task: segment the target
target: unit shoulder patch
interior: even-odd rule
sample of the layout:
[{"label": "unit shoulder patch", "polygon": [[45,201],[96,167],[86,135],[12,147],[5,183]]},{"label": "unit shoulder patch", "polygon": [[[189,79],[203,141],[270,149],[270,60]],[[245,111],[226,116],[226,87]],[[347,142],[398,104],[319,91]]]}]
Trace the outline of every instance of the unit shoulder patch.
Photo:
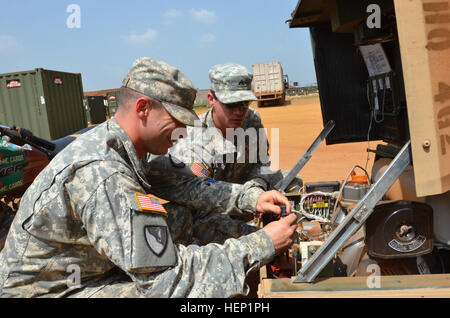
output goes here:
[{"label": "unit shoulder patch", "polygon": [[161,256],[165,249],[167,245],[168,236],[167,233],[167,226],[145,226],[144,228],[145,234],[145,238],[148,246],[153,253],[157,256]]}]

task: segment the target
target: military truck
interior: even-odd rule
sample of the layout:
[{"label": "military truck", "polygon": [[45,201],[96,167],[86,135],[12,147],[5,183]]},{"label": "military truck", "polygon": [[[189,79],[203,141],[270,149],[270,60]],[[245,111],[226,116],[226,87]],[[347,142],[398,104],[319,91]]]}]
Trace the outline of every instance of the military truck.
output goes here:
[{"label": "military truck", "polygon": [[286,90],[289,86],[288,76],[283,73],[283,69],[279,61],[272,62],[262,63],[252,65],[253,77],[254,82],[253,87],[253,91],[258,100],[259,106],[272,105],[283,105],[285,101]]},{"label": "military truck", "polygon": [[[334,189],[329,183],[290,197],[304,219],[299,225],[301,239],[287,254],[290,264],[279,262],[263,268],[259,288],[259,297],[442,297],[450,295],[450,9],[450,0],[332,0],[328,1],[300,0],[288,21],[290,29],[309,27],[324,124],[333,119],[335,127],[326,140],[328,145],[342,143],[380,140],[386,142],[372,150],[376,155],[371,175],[362,167],[356,165]],[[361,170],[365,173],[359,176],[354,172]]]}]

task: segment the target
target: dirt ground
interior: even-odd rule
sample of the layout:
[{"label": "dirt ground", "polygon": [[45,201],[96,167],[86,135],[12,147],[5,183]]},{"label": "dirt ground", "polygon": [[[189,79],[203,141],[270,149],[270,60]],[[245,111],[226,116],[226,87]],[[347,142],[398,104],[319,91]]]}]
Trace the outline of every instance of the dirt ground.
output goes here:
[{"label": "dirt ground", "polygon": [[[284,106],[261,107],[257,108],[260,114],[264,125],[268,130],[269,143],[271,140],[271,128],[279,128],[279,169],[291,169],[295,164],[302,154],[306,151],[323,128],[323,124],[321,114],[320,101],[318,96],[311,97],[297,97],[287,100]],[[340,181],[344,179],[355,165],[366,166],[368,142],[351,143],[327,146],[325,142],[323,142],[310,160],[301,171],[300,174],[305,182],[326,181]],[[370,152],[370,159],[367,168],[370,176],[371,172],[374,154]],[[370,149],[375,149],[378,143],[370,142]],[[272,161],[272,168],[275,168],[276,162]],[[363,173],[358,168],[357,173]],[[271,148],[274,144],[271,141]]]}]

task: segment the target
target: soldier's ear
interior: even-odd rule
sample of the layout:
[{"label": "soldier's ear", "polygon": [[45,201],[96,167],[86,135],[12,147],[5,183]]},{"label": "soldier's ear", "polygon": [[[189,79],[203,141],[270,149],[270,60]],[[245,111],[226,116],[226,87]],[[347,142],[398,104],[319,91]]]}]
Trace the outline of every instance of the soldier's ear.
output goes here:
[{"label": "soldier's ear", "polygon": [[209,92],[207,96],[208,101],[210,104],[211,106],[212,104],[213,103],[215,99],[214,95],[210,92]]},{"label": "soldier's ear", "polygon": [[152,108],[151,100],[150,99],[145,97],[142,97],[138,99],[135,104],[135,110],[139,118],[143,119],[147,117],[148,117],[149,113]]}]

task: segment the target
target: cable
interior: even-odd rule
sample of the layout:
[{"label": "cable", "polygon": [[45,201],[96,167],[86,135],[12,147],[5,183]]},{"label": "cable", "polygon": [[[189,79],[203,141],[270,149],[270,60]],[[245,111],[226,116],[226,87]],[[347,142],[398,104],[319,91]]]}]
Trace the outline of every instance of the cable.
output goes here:
[{"label": "cable", "polygon": [[384,82],[383,93],[382,111],[382,113],[381,111],[382,119],[378,121],[375,114],[374,121],[378,124],[379,124],[383,122],[385,117],[385,112],[384,114],[385,106],[386,89],[386,82]]},{"label": "cable", "polygon": [[[371,114],[369,127],[367,137],[368,144],[367,148],[370,149],[370,133],[372,128],[373,118],[373,111],[371,111]],[[370,153],[371,152],[367,151],[367,157],[365,167],[364,169],[367,170],[367,168],[370,158]]]},{"label": "cable", "polygon": [[[371,108],[371,113],[369,127],[367,135],[368,147],[369,150],[370,146],[370,133],[372,129],[374,120],[377,124],[384,122],[385,116],[385,102],[387,85],[386,84],[386,78],[384,78],[383,87],[383,99],[382,101],[381,120],[378,120],[376,114],[376,108],[371,106],[372,105],[369,94],[369,85],[370,85],[369,81],[367,82],[366,89],[366,94],[369,106],[370,110]],[[365,166],[365,170],[367,170],[368,165],[370,158],[370,153],[368,152]]]},{"label": "cable", "polygon": [[[368,149],[370,149],[370,133],[372,129],[373,119],[374,113],[374,109],[372,109],[371,101],[369,95],[369,82],[367,82],[366,89],[366,93],[369,106],[369,109],[371,109],[370,115],[370,119],[368,131],[367,136],[368,145]],[[370,159],[370,153],[371,152],[367,151],[367,158],[365,166],[365,169],[367,169],[368,163]]]},{"label": "cable", "polygon": [[340,202],[342,196],[343,190],[349,177],[350,177],[353,171],[357,168],[359,168],[363,170],[367,176],[369,185],[370,185],[370,179],[366,169],[365,169],[358,165],[355,165],[350,171],[346,178],[344,180],[341,186],[336,199],[332,214],[331,223],[334,223],[336,219],[336,214],[335,214],[337,206],[341,203]]}]

